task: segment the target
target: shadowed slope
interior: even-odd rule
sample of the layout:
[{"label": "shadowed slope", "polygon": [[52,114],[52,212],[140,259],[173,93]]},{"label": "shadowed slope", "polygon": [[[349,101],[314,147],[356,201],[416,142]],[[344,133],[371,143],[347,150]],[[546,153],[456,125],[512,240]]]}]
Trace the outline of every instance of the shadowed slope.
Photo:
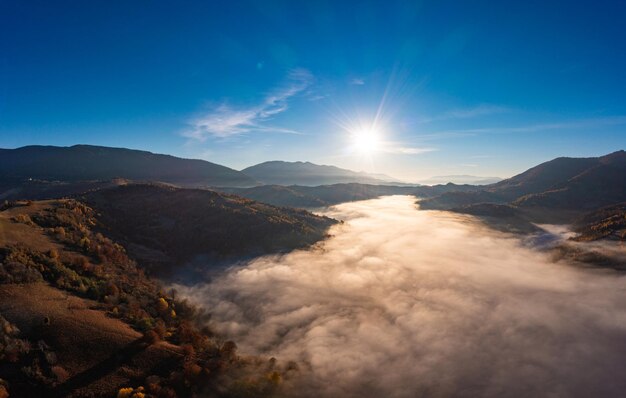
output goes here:
[{"label": "shadowed slope", "polygon": [[143,151],[119,148],[85,145],[76,145],[69,147],[41,146],[30,146],[14,149],[0,149],[0,180],[20,181],[26,179],[69,181],[110,180],[116,178],[157,181],[189,186],[209,186],[213,185],[236,186],[248,186],[255,185],[255,181],[238,171],[202,160],[185,159]]},{"label": "shadowed slope", "polygon": [[575,211],[588,211],[626,200],[626,153],[622,150],[605,156],[594,158],[558,158],[534,167],[516,176],[486,187],[480,191],[467,193],[453,192],[420,202],[423,208],[436,209],[449,209],[481,203],[511,203],[516,206],[529,209],[538,208]]},{"label": "shadowed slope", "polygon": [[243,173],[256,180],[266,184],[315,186],[319,185],[347,183],[382,184],[395,182],[393,178],[382,175],[374,175],[363,172],[357,172],[332,166],[324,165],[319,165],[308,162],[267,161],[247,168],[242,170]]},{"label": "shadowed slope", "polygon": [[171,267],[176,264],[180,265],[202,255],[222,257],[238,257],[271,252],[278,252],[308,245],[325,237],[327,228],[337,221],[324,217],[319,217],[303,210],[276,207],[235,196],[205,190],[183,189],[143,184],[126,186],[89,193],[82,198],[98,211],[100,226],[118,240],[124,243],[133,257],[141,260],[143,264],[159,265],[159,271],[172,271]]}]

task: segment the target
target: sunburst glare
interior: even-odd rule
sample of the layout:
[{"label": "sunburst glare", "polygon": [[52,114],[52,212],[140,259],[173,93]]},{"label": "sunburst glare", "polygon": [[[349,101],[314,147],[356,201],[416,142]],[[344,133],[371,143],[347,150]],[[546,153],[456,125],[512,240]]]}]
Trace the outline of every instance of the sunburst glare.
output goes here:
[{"label": "sunburst glare", "polygon": [[374,128],[361,128],[351,132],[350,138],[355,152],[362,154],[371,154],[376,151],[380,149],[381,143],[381,139],[380,134],[378,130]]}]

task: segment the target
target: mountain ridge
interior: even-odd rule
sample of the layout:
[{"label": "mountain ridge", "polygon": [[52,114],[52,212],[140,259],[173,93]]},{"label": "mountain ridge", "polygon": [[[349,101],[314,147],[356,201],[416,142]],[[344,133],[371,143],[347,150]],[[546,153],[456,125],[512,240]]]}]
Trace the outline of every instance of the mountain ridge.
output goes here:
[{"label": "mountain ridge", "polygon": [[499,177],[480,176],[468,175],[449,175],[433,176],[427,179],[421,181],[422,184],[431,185],[451,183],[460,184],[483,185],[490,185],[502,181],[503,179]]},{"label": "mountain ridge", "polygon": [[182,274],[176,267],[185,266],[199,256],[210,256],[218,262],[237,257],[281,252],[307,246],[325,238],[327,229],[338,221],[329,218],[315,215],[304,210],[275,206],[232,195],[205,189],[180,188],[153,184],[130,184],[98,190],[81,195],[77,198],[95,209],[104,232],[125,245],[132,257],[138,260],[147,268],[162,276]]},{"label": "mountain ridge", "polygon": [[[501,225],[504,218],[508,219],[507,223],[517,228],[521,225],[525,225],[524,229],[531,230],[533,223],[577,224],[580,217],[588,217],[604,208],[626,202],[626,151],[620,150],[603,156],[583,158],[560,157],[540,164],[510,178],[472,192],[449,192],[419,201],[422,209],[450,210],[479,216],[493,225]],[[600,237],[604,235],[588,232],[603,227],[599,225],[585,229],[587,237]],[[619,225],[613,219],[611,225]],[[508,207],[507,212],[502,210]]]},{"label": "mountain ridge", "polygon": [[132,149],[79,144],[68,147],[35,145],[11,149],[0,149],[0,179],[18,181],[33,179],[59,181],[67,181],[110,180],[116,178],[125,178],[133,180],[146,180],[177,184],[183,186],[210,186],[214,185],[235,186],[254,186],[258,183],[239,171],[214,163],[198,159],[186,159],[173,156]]},{"label": "mountain ridge", "polygon": [[285,186],[294,185],[304,185],[311,186],[326,185],[342,183],[361,183],[378,184],[401,183],[400,181],[384,175],[353,171],[330,165],[320,165],[307,161],[298,161],[292,162],[277,160],[263,162],[243,169],[242,168],[241,172],[258,181],[268,185],[281,185]]}]

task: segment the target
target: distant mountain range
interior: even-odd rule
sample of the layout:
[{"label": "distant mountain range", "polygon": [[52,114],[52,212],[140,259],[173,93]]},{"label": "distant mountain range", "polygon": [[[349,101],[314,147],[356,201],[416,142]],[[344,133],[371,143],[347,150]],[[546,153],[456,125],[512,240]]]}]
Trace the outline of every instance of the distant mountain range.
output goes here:
[{"label": "distant mountain range", "polygon": [[485,187],[478,191],[465,193],[453,192],[422,202],[423,208],[447,209],[479,203],[510,203],[521,208],[556,208],[564,210],[592,210],[626,200],[626,153],[622,150],[601,157],[587,158],[558,158],[541,164],[513,177]]},{"label": "distant mountain range", "polygon": [[[613,233],[624,225],[616,220],[623,212],[623,208],[618,206],[602,211],[605,206],[614,206],[626,201],[626,153],[622,150],[601,157],[585,158],[558,158],[541,164],[513,177],[471,192],[447,192],[437,196],[420,201],[421,208],[450,210],[484,217],[503,226],[502,220],[507,219],[505,224],[517,229],[530,229],[532,223],[566,223],[579,225],[579,231],[585,231],[587,241],[593,237],[618,236]],[[618,229],[605,228],[602,233],[592,233],[591,230],[601,230],[602,216],[606,216],[605,222]],[[582,217],[592,221],[580,221]],[[594,226],[594,222],[600,223]]]},{"label": "distant mountain range", "polygon": [[447,192],[471,192],[481,189],[477,186],[449,184],[430,186],[410,186],[380,185],[353,183],[313,186],[291,185],[292,186],[268,185],[246,188],[215,188],[220,191],[234,194],[244,197],[278,206],[283,206],[309,208],[322,207],[352,201],[365,200],[387,195],[414,195],[421,198],[431,198]]},{"label": "distant mountain range", "polygon": [[431,185],[451,183],[459,184],[482,185],[487,185],[496,183],[503,180],[502,178],[496,177],[485,177],[469,175],[449,175],[445,176],[435,176],[419,182],[426,185]]},{"label": "distant mountain range", "polygon": [[249,186],[258,185],[255,180],[240,172],[208,161],[185,159],[143,151],[119,148],[85,145],[77,145],[69,147],[43,146],[28,146],[15,149],[0,149],[0,182],[12,181],[35,180],[72,182],[81,181],[106,180],[121,178],[138,181],[156,181],[184,186]]},{"label": "distant mountain range", "polygon": [[255,180],[268,185],[282,185],[286,186],[291,185],[314,186],[347,183],[378,184],[387,184],[402,183],[388,176],[379,174],[371,174],[363,172],[357,172],[333,166],[323,165],[319,165],[308,162],[267,161],[241,170],[241,172]]},{"label": "distant mountain range", "polygon": [[318,165],[308,162],[289,162],[275,161],[262,163],[239,171],[203,160],[181,158],[138,150],[87,145],[75,145],[70,147],[46,146],[28,146],[15,149],[0,149],[0,199],[39,199],[60,197],[76,193],[134,182],[156,182],[191,188],[230,187],[252,187],[264,184],[313,186],[346,183],[409,185],[385,175],[351,171],[333,166]]},{"label": "distant mountain range", "polygon": [[[64,197],[146,182],[163,187],[172,186],[211,189],[278,206],[314,208],[350,201],[369,199],[385,195],[401,194],[418,196],[421,209],[453,210],[499,221],[497,226],[522,231],[531,231],[535,222],[574,223],[588,213],[626,202],[626,151],[618,151],[601,157],[585,158],[558,158],[538,165],[516,176],[489,185],[468,184],[445,184],[413,186],[396,182],[389,176],[351,171],[332,166],[317,165],[309,162],[266,162],[238,171],[206,161],[184,159],[135,150],[83,145],[69,147],[31,146],[15,149],[0,149],[0,199],[39,199]],[[436,177],[442,181],[456,179],[469,180],[475,177],[464,175]],[[621,236],[608,230],[597,234],[588,232],[588,236]],[[619,226],[615,214],[610,213],[610,225]],[[587,224],[578,224],[583,231]],[[588,228],[601,229],[600,225]]]}]

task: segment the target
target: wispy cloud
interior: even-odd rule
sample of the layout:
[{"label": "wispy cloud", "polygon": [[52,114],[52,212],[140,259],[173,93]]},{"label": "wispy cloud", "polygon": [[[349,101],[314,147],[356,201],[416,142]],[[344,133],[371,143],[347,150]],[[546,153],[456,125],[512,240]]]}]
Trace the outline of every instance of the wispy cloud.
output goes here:
[{"label": "wispy cloud", "polygon": [[451,139],[476,136],[479,133],[473,132],[459,130],[459,131],[453,130],[455,131],[443,131],[435,132],[420,134],[415,134],[414,138],[418,139],[421,141],[427,141]]},{"label": "wispy cloud", "polygon": [[514,109],[502,105],[486,104],[481,104],[479,105],[467,108],[456,108],[437,114],[421,118],[416,122],[421,124],[434,122],[443,120],[460,119],[469,119],[478,117],[495,115],[514,111]]},{"label": "wispy cloud", "polygon": [[454,130],[449,130],[428,134],[433,136],[446,135],[463,134],[472,135],[484,133],[516,133],[533,132],[551,130],[571,129],[592,128],[605,126],[626,125],[626,116],[613,116],[611,117],[581,119],[548,123],[544,123],[516,126],[507,126],[483,128],[462,129]]},{"label": "wispy cloud", "polygon": [[431,117],[422,118],[418,121],[421,123],[429,123],[435,121],[454,119],[466,119],[503,113],[512,112],[513,109],[505,106],[490,104],[481,104],[476,106],[465,108],[458,108],[452,109]]},{"label": "wispy cloud", "polygon": [[421,154],[436,151],[438,150],[436,148],[428,147],[416,147],[400,145],[385,145],[381,147],[381,151],[386,153],[395,154],[413,155],[417,154]]},{"label": "wispy cloud", "polygon": [[266,124],[274,116],[287,110],[289,99],[301,93],[311,85],[314,77],[307,69],[295,69],[290,71],[284,84],[267,95],[261,103],[243,108],[234,108],[227,104],[223,103],[212,109],[208,113],[189,122],[190,129],[183,132],[183,136],[196,140],[203,141],[210,136],[223,138],[253,131],[270,132],[293,134],[303,134],[291,129]]},{"label": "wispy cloud", "polygon": [[412,155],[417,155],[431,152],[438,151],[438,149],[434,147],[417,145],[411,142],[394,141],[390,140],[385,140],[380,142],[379,142],[375,150],[378,152],[385,154]]},{"label": "wispy cloud", "polygon": [[482,104],[477,106],[469,108],[464,108],[454,109],[444,113],[441,116],[442,119],[447,119],[452,118],[456,119],[463,118],[471,118],[481,116],[497,114],[509,112],[512,110],[508,107],[490,104]]},{"label": "wispy cloud", "polygon": [[361,78],[354,78],[350,80],[350,84],[353,85],[363,85],[365,84],[365,80]]}]

